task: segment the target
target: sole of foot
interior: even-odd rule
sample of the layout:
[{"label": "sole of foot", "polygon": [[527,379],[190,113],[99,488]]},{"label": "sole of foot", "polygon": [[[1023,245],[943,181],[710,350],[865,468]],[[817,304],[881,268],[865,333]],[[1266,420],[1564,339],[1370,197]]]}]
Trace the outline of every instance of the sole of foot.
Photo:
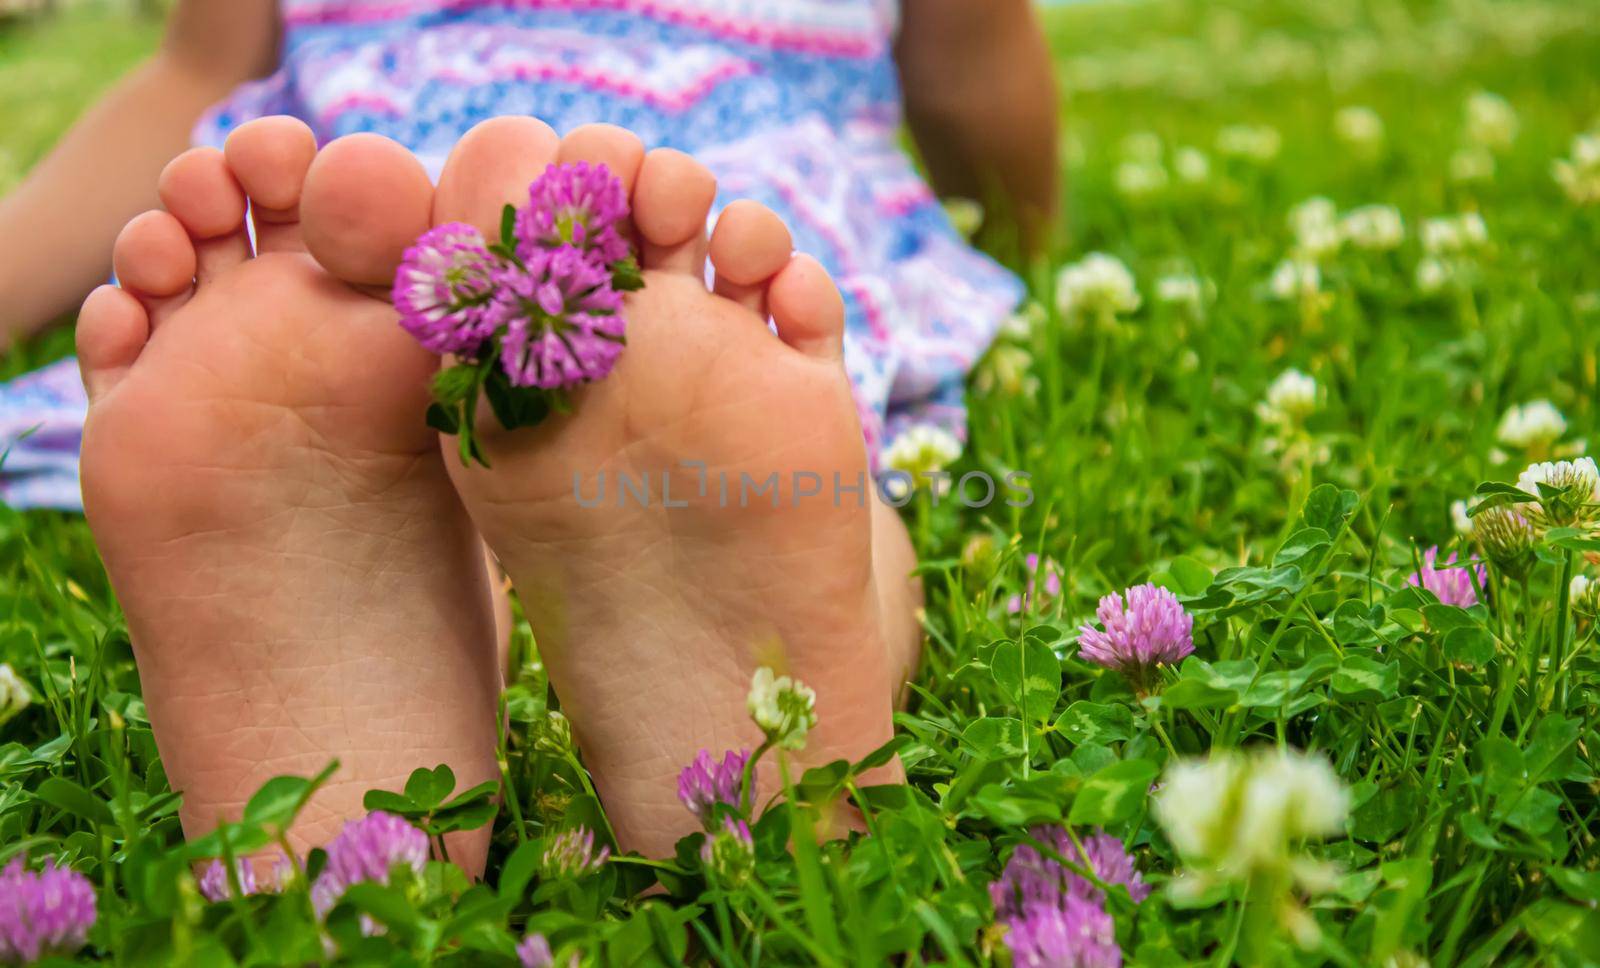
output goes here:
[{"label": "sole of foot", "polygon": [[[448,441],[450,472],[473,520],[513,579],[532,622],[540,653],[623,848],[665,857],[696,822],[676,801],[675,774],[700,751],[756,746],[762,737],[745,710],[753,671],[765,665],[815,688],[819,722],[795,768],[864,756],[891,738],[893,697],[904,673],[907,615],[885,616],[886,607],[909,612],[909,547],[897,520],[872,497],[866,454],[841,354],[844,304],[817,261],[793,254],[789,232],[775,213],[751,202],[736,202],[705,232],[716,181],[698,161],[672,150],[646,152],[633,134],[607,125],[579,128],[562,139],[532,118],[504,118],[484,123],[465,136],[446,164],[435,200],[435,223],[465,221],[494,237],[504,204],[524,202],[528,185],[551,161],[605,163],[627,186],[646,285],[627,300],[628,347],[608,378],[574,392],[573,413],[509,434],[487,417],[478,430],[493,469],[462,466]],[[900,543],[898,588],[885,596],[876,573],[874,531]],[[619,487],[623,478],[650,488],[647,507]],[[870,779],[898,779],[897,762]],[[748,495],[775,477],[776,489]],[[716,281],[705,285],[708,258]]]},{"label": "sole of foot", "polygon": [[[114,262],[122,288],[103,287],[88,297],[78,322],[78,350],[90,403],[81,462],[86,513],[126,616],[157,743],[191,837],[238,816],[247,797],[273,775],[313,775],[337,758],[341,766],[303,814],[291,837],[299,848],[327,843],[373,788],[399,789],[412,769],[449,763],[463,788],[496,777],[496,633],[481,544],[450,482],[434,433],[423,424],[429,374],[438,364],[399,330],[392,308],[360,288],[386,284],[404,247],[428,226],[434,190],[418,164],[398,145],[367,135],[339,140],[318,152],[310,131],[291,119],[271,118],[242,126],[221,151],[196,148],[172,162],[159,185],[165,209],[134,218],[116,242]],[[452,855],[472,874],[481,870],[488,832],[470,832],[448,842]],[[339,269],[337,278],[309,255],[312,249]],[[255,223],[255,252],[246,229],[247,211]]]}]

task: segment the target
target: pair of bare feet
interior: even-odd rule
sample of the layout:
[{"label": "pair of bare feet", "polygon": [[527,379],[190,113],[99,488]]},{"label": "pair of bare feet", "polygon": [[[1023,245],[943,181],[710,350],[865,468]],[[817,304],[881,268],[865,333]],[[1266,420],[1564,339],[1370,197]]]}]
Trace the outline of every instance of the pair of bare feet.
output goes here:
[{"label": "pair of bare feet", "polygon": [[[773,664],[817,689],[819,719],[803,761],[858,757],[890,738],[892,698],[917,649],[911,547],[897,519],[874,500],[727,503],[684,487],[668,505],[580,507],[572,478],[682,474],[682,461],[703,461],[712,474],[865,473],[866,459],[840,354],[843,305],[821,266],[792,252],[788,231],[771,211],[745,202],[729,207],[706,237],[714,178],[688,155],[644,148],[624,130],[592,125],[561,138],[532,118],[496,119],[470,131],[453,153],[436,188],[405,149],[372,135],[344,138],[321,149],[298,121],[274,117],[239,128],[222,152],[197,148],[171,163],[161,182],[165,211],[140,215],[120,235],[113,258],[122,286],[93,292],[79,317],[77,346],[91,403],[81,459],[86,512],[127,617],[155,735],[191,836],[238,814],[246,798],[274,774],[313,774],[336,757],[343,765],[294,831],[301,848],[326,842],[372,788],[398,788],[413,768],[449,763],[464,786],[495,778],[498,663],[486,541],[522,594],[545,664],[623,847],[662,856],[695,822],[675,801],[674,776],[699,751],[751,746],[760,739],[743,706],[752,671]],[[613,375],[581,392],[574,414],[522,432],[481,429],[493,469],[462,467],[423,423],[429,377],[440,363],[409,340],[382,296],[404,248],[430,225],[462,220],[496,233],[503,204],[522,201],[529,182],[553,160],[605,162],[628,185],[647,286],[628,303],[630,346]],[[451,845],[468,871],[482,869],[486,832]]]}]

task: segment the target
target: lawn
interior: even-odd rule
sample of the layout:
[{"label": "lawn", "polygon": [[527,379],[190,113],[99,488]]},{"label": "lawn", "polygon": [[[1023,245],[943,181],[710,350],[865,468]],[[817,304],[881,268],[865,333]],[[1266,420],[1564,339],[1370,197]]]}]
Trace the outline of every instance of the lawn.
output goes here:
[{"label": "lawn", "polygon": [[[284,891],[208,901],[189,872],[191,861],[265,847],[315,782],[285,778],[261,791],[241,824],[185,847],[146,719],[124,624],[81,518],[0,509],[0,657],[20,680],[0,721],[0,860],[53,857],[89,878],[99,909],[81,956],[135,964],[301,964],[333,952],[358,963],[518,964],[514,946],[535,932],[587,964],[1103,964],[1600,965],[1600,651],[1600,479],[1583,457],[1596,427],[1600,276],[1600,3],[1551,0],[1169,1],[1069,4],[1047,14],[1067,100],[1063,152],[1069,212],[1051,261],[1028,269],[1034,298],[973,378],[971,444],[951,472],[1031,473],[1035,504],[975,510],[925,496],[907,510],[928,585],[926,656],[892,747],[909,771],[908,787],[859,789],[853,764],[794,776],[787,803],[751,818],[751,846],[721,834],[704,860],[692,839],[671,863],[577,863],[564,831],[606,827],[522,631],[516,682],[507,692],[500,806],[480,790],[451,802],[450,778],[428,772],[383,805],[429,831],[493,822],[494,848],[483,885],[438,862],[356,888],[320,920],[301,877]],[[155,42],[156,26],[120,14],[75,12],[39,28],[0,28],[0,189],[15,180],[105,82]],[[1193,655],[1152,669],[1101,662],[1104,595],[1149,582],[1172,594],[1137,593],[1140,611],[1166,614],[1157,646],[1192,620]],[[843,795],[863,808],[870,833],[818,844],[816,814]],[[7,376],[67,350],[59,333],[0,358]],[[18,889],[0,877],[0,937]]]}]

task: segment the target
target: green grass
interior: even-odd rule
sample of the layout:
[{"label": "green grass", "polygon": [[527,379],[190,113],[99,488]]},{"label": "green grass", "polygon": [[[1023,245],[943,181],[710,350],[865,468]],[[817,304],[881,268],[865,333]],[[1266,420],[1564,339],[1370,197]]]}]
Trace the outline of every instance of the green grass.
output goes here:
[{"label": "green grass", "polygon": [[[1034,506],[979,512],[919,502],[909,519],[925,565],[929,648],[897,741],[909,787],[856,790],[846,770],[795,777],[794,804],[852,795],[868,814],[872,836],[815,845],[809,809],[773,808],[757,822],[755,876],[737,885],[705,880],[692,844],[671,864],[618,863],[579,881],[532,875],[547,836],[579,822],[605,826],[530,664],[507,695],[506,784],[487,884],[469,888],[442,865],[351,899],[328,924],[353,961],[509,964],[512,941],[531,929],[604,964],[1004,963],[986,889],[1030,824],[1065,820],[1080,837],[1100,826],[1127,843],[1156,894],[1137,907],[1118,889],[1106,900],[1125,956],[1135,964],[1575,965],[1600,963],[1595,622],[1561,592],[1600,550],[1590,524],[1546,532],[1524,583],[1498,564],[1488,572],[1487,604],[1459,610],[1404,585],[1428,546],[1478,553],[1453,527],[1449,507],[1487,481],[1512,481],[1531,456],[1495,440],[1507,406],[1547,398],[1567,417],[1562,450],[1595,440],[1600,209],[1570,203],[1549,170],[1576,134],[1600,123],[1600,5],[1587,2],[1249,2],[1093,4],[1053,11],[1049,24],[1067,86],[1068,216],[1056,257],[1031,273],[1042,320],[1007,343],[1028,378],[973,395],[972,446],[954,471],[1031,472]],[[87,953],[131,963],[303,963],[324,951],[303,892],[206,906],[186,874],[188,859],[261,846],[306,790],[290,781],[265,791],[247,823],[185,851],[142,706],[125,628],[82,522],[72,516],[0,511],[0,656],[31,684],[35,702],[3,725],[0,854],[60,855],[95,881],[102,911]],[[1169,889],[1175,872],[1205,865],[1174,850],[1147,794],[1173,760],[1224,748],[1279,744],[1317,752],[1351,792],[1348,822],[1325,840],[1274,846],[1248,877],[1221,880],[1195,898]],[[152,43],[150,26],[76,17],[63,25],[0,36],[0,144],[16,169],[29,165],[98,86]],[[1177,591],[1195,618],[1196,652],[1147,700],[1077,655],[1076,632],[1102,594],[1149,579]],[[1323,259],[1320,299],[1271,299],[1266,282],[1292,245],[1287,212],[1308,196],[1400,208],[1407,238],[1395,252],[1342,251]],[[1118,255],[1137,276],[1143,305],[1119,320],[1075,318],[1055,310],[1055,272],[1093,249]],[[1426,295],[1415,282],[1424,218],[1479,211],[1490,243],[1471,255],[1472,284]],[[1449,158],[1465,144],[1464,104],[1479,89],[1505,96],[1520,126],[1485,182],[1452,181]],[[1115,189],[1131,133],[1158,135],[1164,168],[1183,145],[1207,152],[1211,177],[1135,200]],[[1304,422],[1272,423],[1257,412],[1270,383],[1290,366],[1314,376],[1322,396]],[[1005,612],[1030,551],[1058,561],[1064,589],[1022,618]],[[1283,151],[1265,165],[1221,158],[1214,148],[1219,129],[1247,122],[1279,130]],[[1334,139],[1333,115],[1344,105],[1370,105],[1387,125],[1385,150],[1363,158]],[[1179,268],[1208,278],[1215,295],[1196,313],[1158,302],[1155,280]],[[434,826],[489,817],[481,798],[446,809],[422,780],[403,811]],[[1292,885],[1285,850],[1338,864],[1327,885]],[[357,908],[389,925],[385,936],[357,940]],[[30,364],[63,344],[27,348]]]},{"label": "green grass", "polygon": [[46,153],[76,118],[112,80],[150,54],[162,32],[158,19],[128,17],[94,7],[74,9],[70,15],[0,27],[0,117],[5,118],[5,132],[0,144],[0,190],[7,190]]},{"label": "green grass", "polygon": [[[109,83],[150,55],[161,35],[160,19],[121,15],[100,4],[75,4],[62,16],[7,24],[0,20],[0,126],[0,194],[9,191],[51,148],[82,111],[89,107]],[[0,357],[0,380],[9,378],[71,351],[71,333],[57,331]]]}]

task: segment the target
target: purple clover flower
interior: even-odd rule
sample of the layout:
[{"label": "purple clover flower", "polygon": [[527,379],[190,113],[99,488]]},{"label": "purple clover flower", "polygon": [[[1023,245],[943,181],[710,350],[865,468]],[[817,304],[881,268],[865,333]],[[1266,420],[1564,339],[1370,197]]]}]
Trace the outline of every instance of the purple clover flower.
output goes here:
[{"label": "purple clover flower", "polygon": [[700,820],[703,825],[710,831],[714,807],[718,804],[724,804],[737,810],[740,805],[743,774],[751,754],[748,749],[739,751],[727,751],[720,763],[713,760],[708,750],[701,750],[692,763],[681,771],[678,781],[678,796],[683,805]]},{"label": "purple clover flower", "polygon": [[459,222],[441,225],[426,232],[404,254],[393,284],[392,301],[400,316],[400,326],[431,352],[473,356],[502,322],[491,299],[497,259],[488,250],[480,233],[472,226]]},{"label": "purple clover flower", "polygon": [[494,304],[498,317],[508,322],[502,342],[501,364],[513,386],[553,389],[573,386],[606,377],[622,352],[627,327],[621,314],[622,296],[614,289],[608,269],[569,245],[549,252],[526,268],[506,267],[496,272],[497,293]]},{"label": "purple clover flower", "polygon": [[602,846],[597,852],[594,847],[594,833],[582,824],[554,836],[547,844],[540,865],[542,875],[547,879],[577,879],[599,872],[610,857],[610,849]]},{"label": "purple clover flower", "polygon": [[480,360],[491,340],[499,339],[501,367],[512,386],[550,390],[568,388],[607,376],[622,352],[626,328],[612,267],[628,258],[630,247],[619,228],[629,212],[625,188],[605,165],[574,164],[552,165],[529,188],[529,204],[517,210],[512,228],[515,256],[497,245],[492,252],[474,226],[452,222],[427,231],[405,253],[391,292],[403,328],[429,351]]},{"label": "purple clover flower", "polygon": [[[1048,854],[1027,843],[1014,849],[1000,878],[990,885],[990,896],[999,917],[1017,916],[1029,905],[1054,902],[1067,895],[1084,898],[1098,904],[1104,901],[1103,890]],[[1029,835],[1058,855],[1092,871],[1102,883],[1124,885],[1135,904],[1149,897],[1151,890],[1136,869],[1132,858],[1120,840],[1101,831],[1082,839],[1082,851],[1073,843],[1065,828],[1058,825],[1041,825],[1029,829]]]},{"label": "purple clover flower", "polygon": [[606,166],[578,162],[551,166],[529,187],[529,205],[518,211],[514,227],[518,256],[531,266],[539,260],[540,250],[573,247],[606,269],[629,254],[628,244],[618,231],[619,223],[629,214],[628,201],[622,184]]},{"label": "purple clover flower", "polygon": [[420,875],[429,856],[428,838],[423,832],[396,815],[381,811],[373,811],[362,818],[347,822],[341,832],[326,848],[327,862],[311,888],[312,904],[319,919],[325,918],[349,886],[364,881],[387,883],[394,866],[405,865]]},{"label": "purple clover flower", "polygon": [[[196,880],[201,894],[211,903],[219,903],[229,899],[233,896],[232,884],[226,867],[221,860],[212,860]],[[258,886],[252,865],[242,857],[234,861],[239,885],[244,895],[257,894]]]},{"label": "purple clover flower", "polygon": [[746,822],[741,818],[723,816],[721,830],[708,834],[700,850],[702,865],[718,880],[729,887],[741,885],[754,867],[755,851],[752,832]]},{"label": "purple clover flower", "polygon": [[1123,955],[1115,940],[1114,921],[1099,904],[1080,898],[1068,897],[1060,904],[1035,904],[1014,916],[1005,919],[1007,945],[1011,949],[1014,968],[1120,968]]},{"label": "purple clover flower", "polygon": [[1470,568],[1464,561],[1457,567],[1457,555],[1453,551],[1441,567],[1437,567],[1439,548],[1433,547],[1424,552],[1421,569],[1408,577],[1406,584],[1410,586],[1420,586],[1433,593],[1441,603],[1466,608],[1480,602],[1472,579],[1475,572],[1478,587],[1485,587],[1487,580],[1487,570],[1482,564]]},{"label": "purple clover flower", "polygon": [[[1115,941],[1113,921],[1104,908],[1104,892],[1090,880],[1078,874],[1046,852],[1027,844],[1015,848],[1000,878],[989,886],[998,921],[1007,927],[1006,939],[1017,968],[1076,966],[1083,968],[1108,968],[1121,965],[1121,952]],[[1049,825],[1033,827],[1028,834],[1062,858],[1075,859],[1105,884],[1123,884],[1135,904],[1143,901],[1152,892],[1135,868],[1133,860],[1119,840],[1101,831],[1083,839],[1081,851],[1062,826]]]},{"label": "purple clover flower", "polygon": [[[1042,608],[1061,595],[1062,585],[1060,570],[1054,560],[1047,558],[1042,560],[1038,554],[1028,554],[1025,559],[1025,567],[1028,577],[1025,593],[1009,596],[1006,607],[1008,614],[1017,614]],[[1038,578],[1042,573],[1043,579],[1042,593],[1038,586]]]},{"label": "purple clover flower", "polygon": [[[1084,863],[1100,881],[1108,885],[1119,884],[1127,888],[1134,903],[1140,903],[1148,897],[1152,890],[1136,869],[1133,858],[1120,839],[1100,831],[1082,840],[1083,850],[1081,854]],[[1102,893],[1082,878],[1077,878],[1077,882],[1092,890],[1096,898]],[[1062,855],[1071,858],[1070,852]]]},{"label": "purple clover flower", "polygon": [[516,952],[521,968],[551,968],[554,963],[553,953],[548,941],[543,934],[534,933],[528,935],[517,945]]},{"label": "purple clover flower", "polygon": [[1149,583],[1104,596],[1099,601],[1097,615],[1103,630],[1086,623],[1080,627],[1079,647],[1083,658],[1127,675],[1133,682],[1137,691],[1145,691],[1150,670],[1157,665],[1175,664],[1194,651],[1192,636],[1193,620],[1171,592]]},{"label": "purple clover flower", "polygon": [[70,955],[82,947],[97,916],[95,893],[88,879],[69,868],[56,866],[54,860],[48,860],[39,872],[25,870],[23,858],[18,855],[0,873],[0,961],[8,963],[30,963],[49,955]]}]

